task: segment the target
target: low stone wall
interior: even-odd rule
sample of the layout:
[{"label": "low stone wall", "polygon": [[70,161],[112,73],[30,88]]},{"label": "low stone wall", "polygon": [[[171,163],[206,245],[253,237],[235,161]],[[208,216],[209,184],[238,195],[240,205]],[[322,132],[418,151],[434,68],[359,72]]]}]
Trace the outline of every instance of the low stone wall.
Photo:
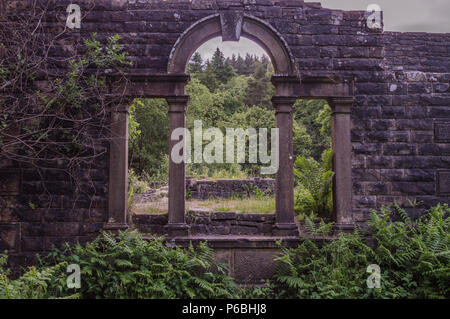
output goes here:
[{"label": "low stone wall", "polygon": [[186,191],[192,198],[204,200],[210,198],[229,198],[235,196],[240,196],[247,197],[252,194],[255,194],[256,189],[267,194],[273,194],[275,189],[275,180],[270,178],[252,178],[248,179],[232,179],[210,180],[202,180],[186,179]]},{"label": "low stone wall", "polygon": [[[191,235],[242,235],[265,236],[273,236],[272,230],[275,223],[275,214],[253,214],[229,212],[214,212],[197,210],[195,211],[189,211],[186,217],[186,222],[190,227]],[[132,217],[133,227],[137,229],[142,233],[158,235],[162,235],[166,233],[164,227],[168,221],[168,214],[163,214],[159,215],[153,214],[137,214]]]},{"label": "low stone wall", "polygon": [[[198,246],[201,243],[205,243],[214,250],[216,260],[227,265],[229,275],[233,277],[236,283],[241,284],[252,284],[260,285],[273,278],[280,268],[280,262],[274,259],[281,254],[281,248],[297,248],[304,240],[300,238],[288,238],[284,237],[282,241],[276,237],[259,237],[253,236],[245,237],[235,236],[213,237],[215,238],[198,236],[194,238],[175,238],[169,239],[170,244],[180,247]],[[321,245],[323,240],[315,240],[317,245]]]}]

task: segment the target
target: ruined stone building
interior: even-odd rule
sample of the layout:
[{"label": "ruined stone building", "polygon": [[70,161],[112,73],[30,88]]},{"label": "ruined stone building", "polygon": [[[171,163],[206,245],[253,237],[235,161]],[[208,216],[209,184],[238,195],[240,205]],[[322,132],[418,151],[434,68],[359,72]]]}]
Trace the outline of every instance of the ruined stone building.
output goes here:
[{"label": "ruined stone building", "polygon": [[[236,41],[243,37],[253,40],[265,50],[273,63],[275,71],[272,81],[275,87],[275,93],[272,100],[280,133],[280,167],[276,180],[276,214],[271,234],[294,245],[300,239],[295,225],[293,207],[292,106],[297,98],[327,99],[332,108],[335,221],[337,229],[346,231],[364,223],[370,211],[395,201],[405,208],[412,217],[417,217],[427,208],[438,203],[450,203],[450,34],[404,33],[392,32],[368,25],[369,13],[362,11],[346,11],[323,8],[320,3],[297,0],[116,0],[89,1],[74,1],[80,5],[83,14],[81,28],[70,31],[74,37],[87,37],[96,31],[100,39],[119,33],[134,65],[127,71],[129,81],[125,87],[119,84],[111,90],[122,90],[130,100],[136,97],[161,97],[168,101],[171,130],[185,125],[185,113],[189,98],[184,91],[190,77],[186,73],[186,66],[191,56],[201,44],[217,36],[226,41]],[[74,201],[68,178],[48,172],[43,180],[29,168],[0,159],[0,250],[7,250],[17,263],[23,264],[37,252],[48,251],[51,246],[91,240],[102,229],[126,229],[129,221],[127,214],[127,103],[112,115],[113,133],[107,156],[98,158],[95,169],[90,171],[96,190],[94,198],[79,197]],[[226,238],[211,242],[233,266],[236,275],[271,256],[276,243],[270,235],[255,240]],[[169,218],[165,230],[181,244],[189,241],[189,228],[185,221],[185,164],[170,164]],[[45,20],[57,30],[64,27],[68,1],[48,1],[51,5]],[[3,23],[16,12],[22,10],[23,1],[12,1],[3,10]],[[51,194],[42,194],[42,183],[50,185]],[[54,53],[64,55],[65,46],[61,45]],[[30,209],[28,202],[35,202],[36,208]],[[418,204],[411,209],[408,200]]]}]

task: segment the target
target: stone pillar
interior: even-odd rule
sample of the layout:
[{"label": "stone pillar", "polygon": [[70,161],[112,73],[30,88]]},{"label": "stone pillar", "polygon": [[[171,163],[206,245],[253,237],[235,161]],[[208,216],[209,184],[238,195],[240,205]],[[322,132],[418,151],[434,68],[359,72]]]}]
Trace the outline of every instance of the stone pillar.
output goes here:
[{"label": "stone pillar", "polygon": [[346,232],[350,232],[354,229],[352,209],[352,167],[351,156],[352,152],[351,135],[351,124],[350,113],[354,98],[333,98],[329,100],[332,110],[332,140],[334,180],[333,186],[334,200],[334,218],[337,230]]},{"label": "stone pillar", "polygon": [[295,223],[294,206],[294,185],[293,164],[294,160],[293,155],[293,105],[296,101],[296,97],[283,97],[275,96],[272,100],[276,113],[276,125],[279,130],[279,167],[276,176],[276,223],[274,231],[274,235],[285,236],[298,236],[298,228]]},{"label": "stone pillar", "polygon": [[186,108],[189,100],[189,96],[174,96],[166,99],[169,105],[170,138],[169,147],[169,186],[168,221],[167,230],[170,237],[181,236],[189,236],[189,228],[185,221],[185,196],[186,191],[185,186],[185,163],[176,163],[172,161],[171,154],[173,148],[178,142],[171,139],[172,132],[178,128],[185,128]]},{"label": "stone pillar", "polygon": [[111,113],[111,135],[109,153],[109,181],[108,204],[108,220],[103,229],[112,230],[122,230],[128,228],[127,221],[127,208],[128,186],[128,105]]}]

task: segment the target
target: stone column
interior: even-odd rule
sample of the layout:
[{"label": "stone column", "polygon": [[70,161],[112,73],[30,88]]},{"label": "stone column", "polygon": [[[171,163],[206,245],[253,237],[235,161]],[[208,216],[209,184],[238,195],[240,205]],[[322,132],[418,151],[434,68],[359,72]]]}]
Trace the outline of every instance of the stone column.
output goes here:
[{"label": "stone column", "polygon": [[170,237],[181,236],[189,236],[189,228],[185,221],[185,168],[185,163],[174,163],[170,155],[173,148],[179,141],[172,141],[171,136],[173,131],[178,128],[185,128],[186,108],[189,100],[189,96],[174,96],[166,99],[169,105],[170,138],[169,147],[169,201],[168,206],[169,212],[167,230]]},{"label": "stone column", "polygon": [[108,220],[103,229],[112,230],[120,230],[128,228],[127,221],[127,208],[128,186],[128,106],[119,109],[111,113],[111,135],[109,153],[109,181],[108,204]]},{"label": "stone column", "polygon": [[346,232],[352,231],[354,226],[353,222],[352,205],[352,170],[351,156],[352,152],[351,135],[351,123],[350,114],[354,99],[352,98],[333,98],[329,100],[332,110],[332,140],[334,180],[333,186],[334,200],[334,217],[336,229]]},{"label": "stone column", "polygon": [[272,100],[276,113],[276,125],[279,130],[279,167],[276,176],[276,223],[274,231],[274,235],[285,236],[298,236],[298,229],[295,223],[294,208],[294,185],[293,164],[294,160],[293,155],[293,105],[296,101],[296,97],[285,97],[275,96]]}]

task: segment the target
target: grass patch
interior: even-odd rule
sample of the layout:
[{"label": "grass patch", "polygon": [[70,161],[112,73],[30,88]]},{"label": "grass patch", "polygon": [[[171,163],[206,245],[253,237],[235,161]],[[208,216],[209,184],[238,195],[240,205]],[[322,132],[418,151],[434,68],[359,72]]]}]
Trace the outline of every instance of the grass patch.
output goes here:
[{"label": "grass patch", "polygon": [[[272,196],[263,196],[259,198],[254,197],[248,198],[213,199],[205,200],[199,200],[193,199],[185,201],[187,210],[201,208],[206,208],[212,211],[223,212],[254,213],[260,213],[262,214],[275,212],[275,198]],[[152,201],[140,204],[136,204],[133,208],[133,213],[138,214],[164,214],[168,212],[168,201]]]},{"label": "grass patch", "polygon": [[202,201],[196,202],[197,206],[202,207],[207,207],[213,210],[221,212],[227,212],[252,213],[259,213],[263,214],[268,213],[273,213],[275,210],[275,197],[264,197],[259,199],[254,198],[238,199],[222,199]]}]

